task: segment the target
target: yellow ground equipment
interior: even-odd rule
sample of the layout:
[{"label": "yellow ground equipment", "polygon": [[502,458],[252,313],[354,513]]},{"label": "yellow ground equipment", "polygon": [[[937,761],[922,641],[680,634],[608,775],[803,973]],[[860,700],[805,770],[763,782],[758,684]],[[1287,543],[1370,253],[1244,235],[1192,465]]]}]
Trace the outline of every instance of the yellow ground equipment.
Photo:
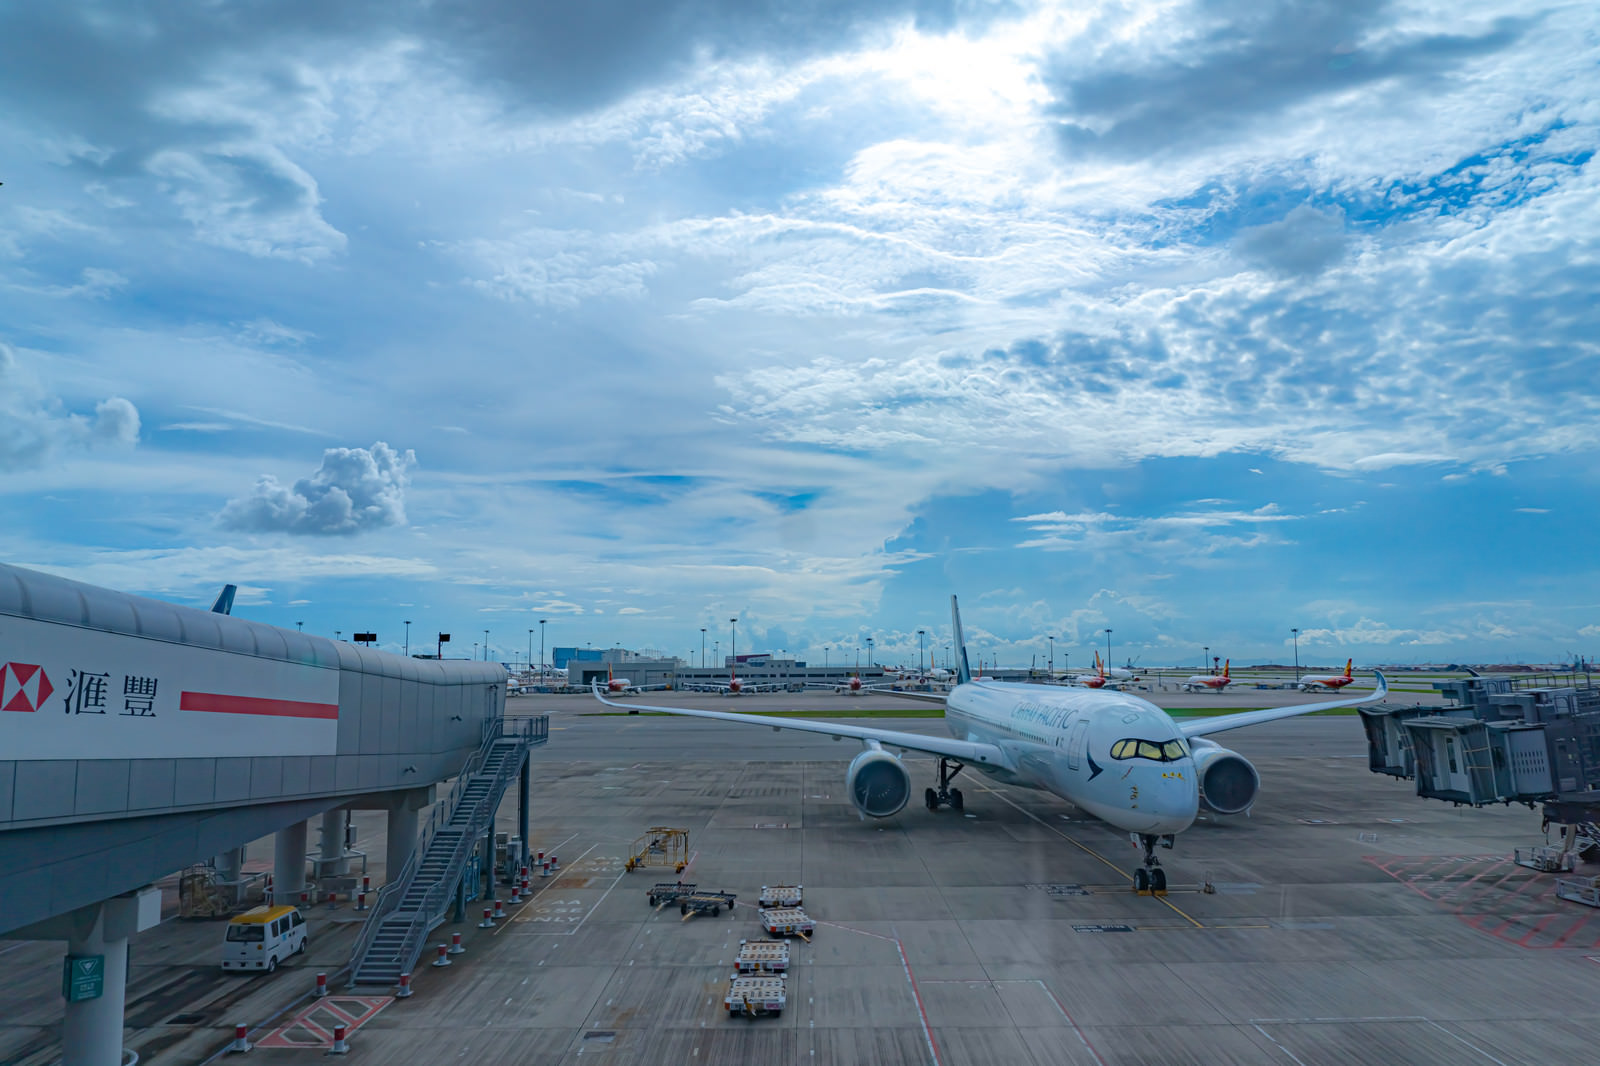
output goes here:
[{"label": "yellow ground equipment", "polygon": [[185,918],[213,918],[226,916],[232,911],[223,889],[218,883],[216,871],[208,866],[200,865],[188,868],[179,875],[179,916]]},{"label": "yellow ground equipment", "polygon": [[631,856],[625,864],[627,872],[644,867],[669,867],[680,874],[688,865],[688,830],[668,827],[651,827],[646,834],[634,842]]}]

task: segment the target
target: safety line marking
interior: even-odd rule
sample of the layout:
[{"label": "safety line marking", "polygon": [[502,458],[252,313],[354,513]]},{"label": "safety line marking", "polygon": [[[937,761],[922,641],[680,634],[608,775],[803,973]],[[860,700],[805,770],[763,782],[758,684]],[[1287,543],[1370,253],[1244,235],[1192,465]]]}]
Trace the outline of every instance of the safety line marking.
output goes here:
[{"label": "safety line marking", "polygon": [[[1121,868],[1093,849],[1064,833],[1052,824],[1029,811],[989,786],[980,784],[980,788],[1011,806],[1018,811],[1098,860],[1132,883],[1132,877]],[[1194,928],[1201,929],[1207,928],[1204,924],[1171,902],[1164,896],[1151,896],[1156,900],[1189,922]]]}]

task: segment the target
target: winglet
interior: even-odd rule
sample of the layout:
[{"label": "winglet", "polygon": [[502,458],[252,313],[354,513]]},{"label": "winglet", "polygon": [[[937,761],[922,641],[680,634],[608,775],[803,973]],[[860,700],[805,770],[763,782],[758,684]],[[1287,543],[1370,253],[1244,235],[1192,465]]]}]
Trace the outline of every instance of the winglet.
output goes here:
[{"label": "winglet", "polygon": [[952,633],[956,656],[956,677],[958,685],[969,683],[972,679],[965,646],[963,632],[956,595],[952,594],[951,598],[952,620]]},{"label": "winglet", "polygon": [[226,584],[222,590],[211,608],[211,612],[230,616],[237,588],[234,584]]}]

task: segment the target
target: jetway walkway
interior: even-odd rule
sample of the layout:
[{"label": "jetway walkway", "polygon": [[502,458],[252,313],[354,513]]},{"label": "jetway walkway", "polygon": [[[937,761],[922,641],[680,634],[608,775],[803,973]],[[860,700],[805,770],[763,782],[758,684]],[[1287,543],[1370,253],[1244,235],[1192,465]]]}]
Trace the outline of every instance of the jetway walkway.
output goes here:
[{"label": "jetway walkway", "polygon": [[496,814],[508,786],[525,766],[529,749],[548,740],[548,716],[495,719],[486,723],[484,743],[468,760],[448,794],[436,807],[406,865],[392,876],[379,894],[351,957],[352,985],[393,985],[416,964],[431,931],[443,921],[455,900],[476,842],[486,840],[491,849]]}]

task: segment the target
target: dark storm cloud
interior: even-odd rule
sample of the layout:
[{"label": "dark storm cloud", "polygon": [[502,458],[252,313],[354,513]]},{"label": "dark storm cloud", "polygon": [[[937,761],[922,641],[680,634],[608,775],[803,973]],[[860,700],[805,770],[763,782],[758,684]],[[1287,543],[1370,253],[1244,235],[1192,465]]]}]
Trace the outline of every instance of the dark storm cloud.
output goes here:
[{"label": "dark storm cloud", "polygon": [[[793,58],[840,45],[875,27],[907,19],[934,29],[1008,12],[1005,0],[592,0],[583,3],[495,0],[455,3],[192,2],[143,2],[10,5],[0,12],[0,92],[31,121],[63,126],[71,132],[113,138],[137,155],[144,138],[127,124],[162,89],[184,86],[238,58],[257,64],[276,56],[291,60],[400,39],[420,41],[424,60],[450,68],[466,81],[492,84],[511,105],[564,115],[602,105],[703,58],[763,53]],[[285,96],[302,91],[291,76],[280,87]]]},{"label": "dark storm cloud", "polygon": [[1152,54],[1147,44],[1128,45],[1094,54],[1064,53],[1051,63],[1044,78],[1055,94],[1062,141],[1070,150],[1136,156],[1184,144],[1204,146],[1237,134],[1256,120],[1321,96],[1384,81],[1424,86],[1474,58],[1506,49],[1520,38],[1532,20],[1503,18],[1477,33],[1399,34],[1391,31],[1388,0],[1322,0],[1318,2],[1239,0],[1199,0],[1189,12],[1196,28],[1164,53]]}]

